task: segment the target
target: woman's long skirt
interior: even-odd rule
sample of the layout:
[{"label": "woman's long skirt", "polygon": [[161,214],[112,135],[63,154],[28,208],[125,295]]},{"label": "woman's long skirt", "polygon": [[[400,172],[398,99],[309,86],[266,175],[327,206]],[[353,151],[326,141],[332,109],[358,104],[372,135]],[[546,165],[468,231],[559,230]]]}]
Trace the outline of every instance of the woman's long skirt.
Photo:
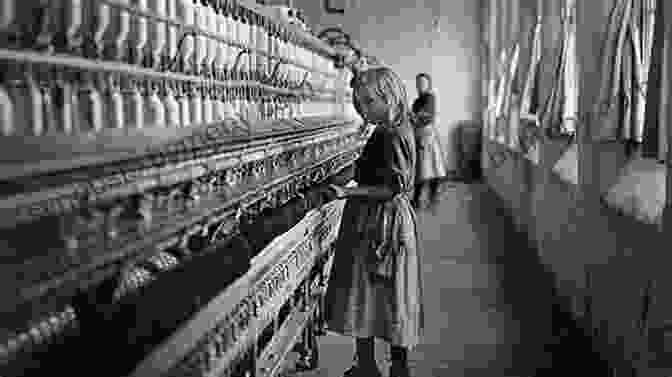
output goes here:
[{"label": "woman's long skirt", "polygon": [[446,158],[436,130],[433,124],[415,129],[417,154],[418,152],[416,183],[420,183],[424,181],[447,177]]}]

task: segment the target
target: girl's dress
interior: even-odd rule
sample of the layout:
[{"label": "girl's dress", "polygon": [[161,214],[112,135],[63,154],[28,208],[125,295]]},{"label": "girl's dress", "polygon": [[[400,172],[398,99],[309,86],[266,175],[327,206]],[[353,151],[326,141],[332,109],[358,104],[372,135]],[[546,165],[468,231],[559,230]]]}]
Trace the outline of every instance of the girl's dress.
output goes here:
[{"label": "girl's dress", "polygon": [[418,152],[417,173],[416,179],[418,183],[429,180],[446,177],[447,176],[446,161],[436,128],[435,123],[436,118],[435,97],[433,93],[422,93],[414,102],[412,108],[413,113],[416,115],[415,124],[416,143]]},{"label": "girl's dress", "polygon": [[377,127],[368,141],[355,167],[355,180],[361,185],[385,185],[396,193],[393,199],[384,201],[360,197],[347,198],[339,235],[335,245],[335,255],[326,296],[327,309],[326,314],[328,326],[331,330],[355,337],[377,337],[396,345],[411,348],[418,344],[424,320],[422,297],[421,267],[416,226],[416,217],[409,198],[414,186],[416,157],[414,134],[409,122],[402,122],[400,126],[389,127],[383,126]]}]

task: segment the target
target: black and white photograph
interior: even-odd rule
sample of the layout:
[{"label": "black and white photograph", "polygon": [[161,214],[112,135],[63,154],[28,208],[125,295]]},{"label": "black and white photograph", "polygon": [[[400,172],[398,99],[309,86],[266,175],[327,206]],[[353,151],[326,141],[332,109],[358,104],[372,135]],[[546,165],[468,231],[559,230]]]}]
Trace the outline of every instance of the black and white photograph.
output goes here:
[{"label": "black and white photograph", "polygon": [[672,3],[668,0],[0,0],[0,377],[73,376],[126,377],[672,377],[672,281],[667,234],[672,234],[672,62]]}]

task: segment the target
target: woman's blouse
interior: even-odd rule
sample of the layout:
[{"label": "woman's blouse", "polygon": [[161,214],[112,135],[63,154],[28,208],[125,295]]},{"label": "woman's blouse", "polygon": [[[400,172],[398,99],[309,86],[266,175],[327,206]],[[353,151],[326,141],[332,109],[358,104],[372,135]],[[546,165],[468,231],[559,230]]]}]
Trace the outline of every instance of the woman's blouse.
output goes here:
[{"label": "woman's blouse", "polygon": [[430,93],[423,93],[415,100],[412,107],[412,112],[416,115],[415,126],[418,127],[423,127],[428,125],[434,122],[435,116],[435,98],[434,94]]}]

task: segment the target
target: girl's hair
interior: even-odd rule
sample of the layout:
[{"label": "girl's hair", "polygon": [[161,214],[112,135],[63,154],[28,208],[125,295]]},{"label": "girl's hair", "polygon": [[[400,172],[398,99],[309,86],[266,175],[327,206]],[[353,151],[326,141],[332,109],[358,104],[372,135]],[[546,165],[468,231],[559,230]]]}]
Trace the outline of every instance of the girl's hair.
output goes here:
[{"label": "girl's hair", "polygon": [[[397,74],[387,67],[375,67],[361,72],[354,77],[351,82],[351,87],[355,90],[365,86],[373,89],[374,93],[391,106],[396,107],[397,111],[395,119],[393,121],[393,125],[398,125],[404,121],[408,121],[410,113],[405,86]],[[353,99],[358,110],[362,107],[359,103],[356,94]]]}]

